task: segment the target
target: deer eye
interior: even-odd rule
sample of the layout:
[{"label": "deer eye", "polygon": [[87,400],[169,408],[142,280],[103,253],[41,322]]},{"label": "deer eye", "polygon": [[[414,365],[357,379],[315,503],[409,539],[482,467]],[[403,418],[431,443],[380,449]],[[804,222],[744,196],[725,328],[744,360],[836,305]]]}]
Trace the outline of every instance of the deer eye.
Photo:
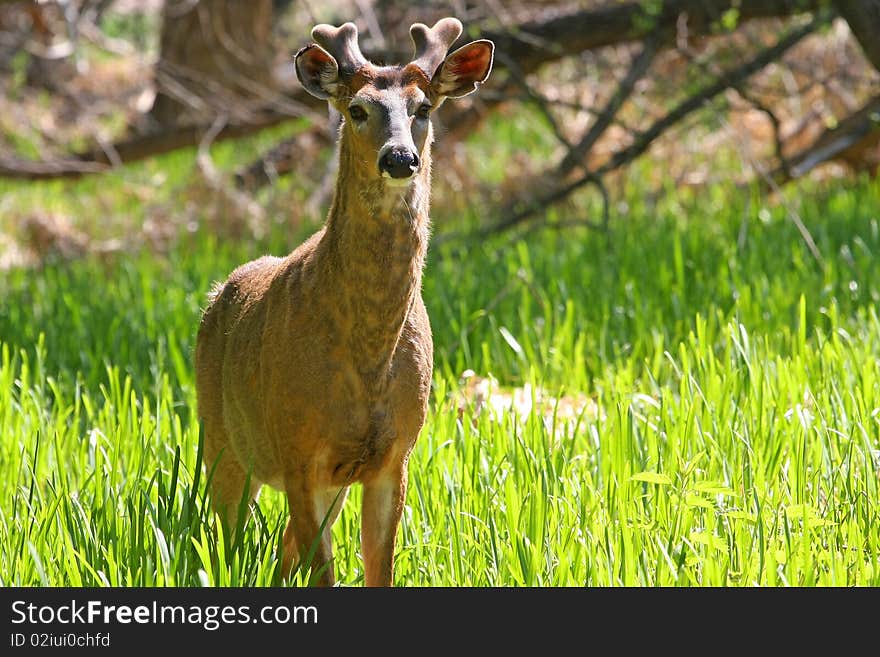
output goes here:
[{"label": "deer eye", "polygon": [[368,118],[368,114],[361,106],[357,105],[353,105],[349,107],[349,112],[352,119],[357,122],[362,122]]},{"label": "deer eye", "polygon": [[416,113],[416,117],[420,119],[428,119],[430,114],[431,105],[427,104],[423,104],[417,109]]}]

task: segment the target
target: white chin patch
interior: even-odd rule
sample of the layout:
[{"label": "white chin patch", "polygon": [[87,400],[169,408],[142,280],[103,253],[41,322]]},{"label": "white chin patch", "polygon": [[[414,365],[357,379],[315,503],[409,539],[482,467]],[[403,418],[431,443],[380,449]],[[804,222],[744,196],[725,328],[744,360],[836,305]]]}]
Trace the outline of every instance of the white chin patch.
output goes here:
[{"label": "white chin patch", "polygon": [[393,188],[403,188],[409,186],[416,177],[413,175],[407,178],[394,178],[390,176],[388,172],[382,172],[382,177],[386,185]]}]

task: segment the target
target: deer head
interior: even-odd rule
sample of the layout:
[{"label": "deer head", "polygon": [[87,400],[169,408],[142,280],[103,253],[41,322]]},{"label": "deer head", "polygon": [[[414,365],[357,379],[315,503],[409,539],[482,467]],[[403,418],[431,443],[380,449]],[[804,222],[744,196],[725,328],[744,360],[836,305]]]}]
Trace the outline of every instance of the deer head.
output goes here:
[{"label": "deer head", "polygon": [[338,27],[322,24],[315,27],[311,33],[315,43],[300,49],[295,58],[297,76],[306,90],[316,97],[328,100],[343,116],[342,138],[363,164],[366,178],[382,179],[391,186],[408,185],[419,171],[425,159],[425,147],[431,143],[430,115],[448,98],[458,98],[472,93],[489,76],[493,60],[494,44],[487,40],[473,41],[447,55],[447,51],[462,33],[462,24],[456,18],[443,18],[430,28],[420,22],[411,26],[410,31],[415,50],[412,62],[402,66],[375,66],[364,57],[358,46],[356,26],[350,22]]}]

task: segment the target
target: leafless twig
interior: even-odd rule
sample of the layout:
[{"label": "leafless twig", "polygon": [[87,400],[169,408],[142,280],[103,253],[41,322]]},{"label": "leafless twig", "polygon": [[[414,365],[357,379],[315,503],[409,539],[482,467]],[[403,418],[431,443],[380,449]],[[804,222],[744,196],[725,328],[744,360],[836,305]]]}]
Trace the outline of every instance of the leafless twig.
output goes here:
[{"label": "leafless twig", "polygon": [[645,75],[657,51],[657,41],[653,34],[647,38],[639,54],[634,57],[628,72],[602,110],[589,130],[581,140],[569,150],[557,169],[558,176],[564,177],[577,166],[582,165],[585,157],[611,124],[615,116],[625,101],[631,94],[637,82]]},{"label": "leafless twig", "polygon": [[510,228],[524,222],[546,207],[560,201],[584,185],[594,183],[596,179],[627,164],[646,151],[660,135],[725,90],[735,86],[780,57],[785,52],[830,19],[830,13],[823,11],[818,13],[806,24],[793,30],[772,46],[765,49],[743,64],[722,74],[711,83],[681,102],[665,115],[656,121],[646,130],[638,134],[636,139],[628,146],[618,151],[606,162],[595,170],[585,172],[581,177],[546,194],[518,209],[505,208],[502,214],[503,218],[479,231],[483,236]]}]

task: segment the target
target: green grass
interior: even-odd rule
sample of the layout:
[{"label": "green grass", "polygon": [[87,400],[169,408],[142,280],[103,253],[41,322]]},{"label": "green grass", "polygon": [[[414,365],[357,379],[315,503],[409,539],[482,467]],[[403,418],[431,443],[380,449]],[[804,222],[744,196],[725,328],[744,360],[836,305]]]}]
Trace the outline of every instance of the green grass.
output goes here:
[{"label": "green grass", "polygon": [[[880,584],[880,318],[880,183],[866,180],[822,190],[808,184],[789,189],[788,202],[802,217],[824,258],[816,262],[782,206],[771,207],[757,194],[720,186],[698,194],[672,191],[651,205],[634,183],[625,192],[628,210],[615,216],[611,233],[552,229],[432,249],[423,288],[435,334],[436,366],[430,414],[411,460],[409,494],[398,542],[395,579],[398,585],[808,586]],[[210,284],[240,263],[266,252],[284,253],[303,237],[275,225],[263,240],[233,242],[201,232],[182,238],[169,256],[134,253],[107,263],[89,260],[4,273],[0,283],[0,479],[0,579],[2,585],[269,585],[278,582],[278,549],[287,507],[282,495],[267,488],[235,544],[225,543],[206,501],[205,474],[198,465],[199,439],[191,359],[199,312]],[[478,413],[461,403],[464,370],[495,376],[503,390],[523,386],[558,397],[585,393],[596,405],[575,419],[549,413]],[[119,193],[88,180],[76,185],[1,188],[19,208],[51,189],[51,204],[85,211],[93,194],[124,211],[126,199]],[[344,584],[363,583],[359,547],[359,491],[355,487],[334,530],[337,577]]]}]

